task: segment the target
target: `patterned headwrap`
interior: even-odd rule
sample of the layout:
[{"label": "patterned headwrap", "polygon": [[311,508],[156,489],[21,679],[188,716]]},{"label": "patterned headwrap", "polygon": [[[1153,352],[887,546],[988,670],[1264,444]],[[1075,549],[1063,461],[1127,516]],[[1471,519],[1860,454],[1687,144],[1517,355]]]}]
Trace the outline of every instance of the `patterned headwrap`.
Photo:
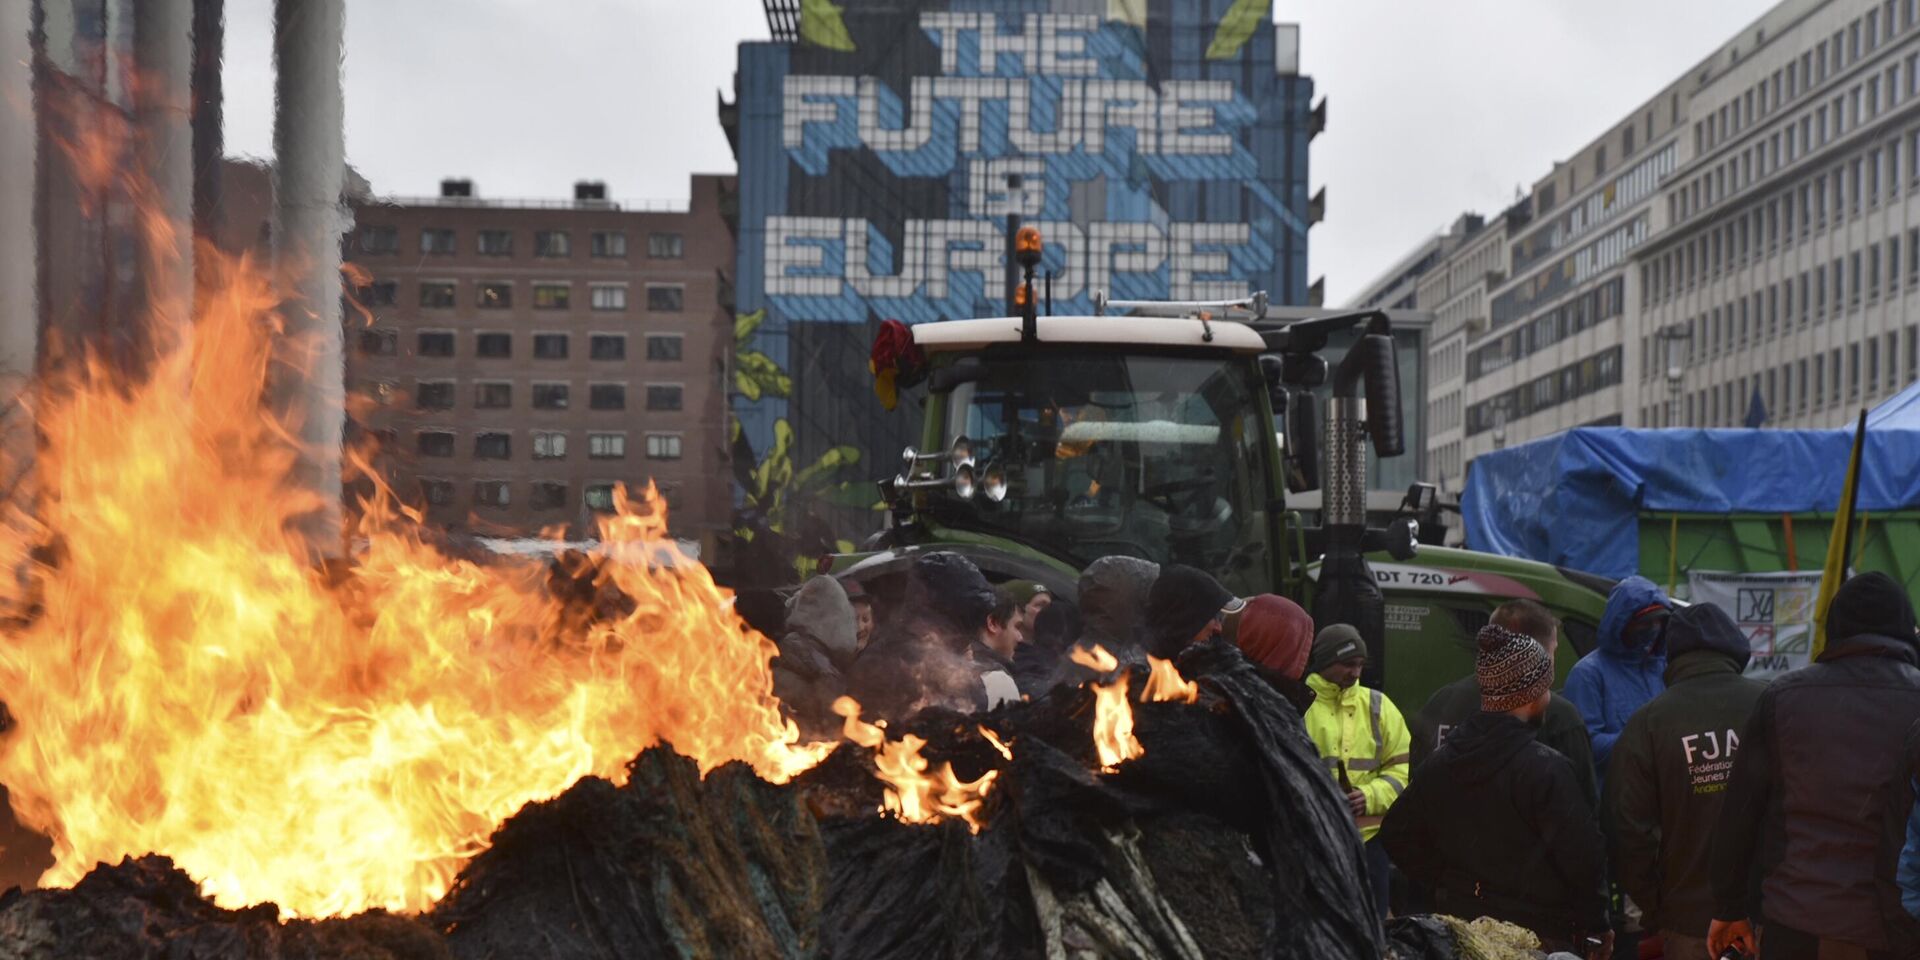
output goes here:
[{"label": "patterned headwrap", "polygon": [[1506,712],[1532,703],[1550,688],[1553,676],[1552,660],[1541,645],[1532,637],[1489,623],[1477,635],[1476,675],[1481,694],[1482,710],[1488,712]]}]

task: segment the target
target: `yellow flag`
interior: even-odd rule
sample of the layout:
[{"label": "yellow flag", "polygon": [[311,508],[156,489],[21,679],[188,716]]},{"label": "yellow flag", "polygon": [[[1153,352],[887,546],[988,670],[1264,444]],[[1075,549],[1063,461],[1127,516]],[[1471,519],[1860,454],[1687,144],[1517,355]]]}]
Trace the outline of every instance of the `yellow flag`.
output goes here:
[{"label": "yellow flag", "polygon": [[1236,59],[1245,45],[1263,25],[1271,25],[1272,0],[1237,0],[1224,16],[1205,55],[1208,60]]},{"label": "yellow flag", "polygon": [[1816,661],[1824,651],[1827,639],[1826,624],[1833,597],[1846,577],[1852,542],[1853,522],[1866,429],[1866,410],[1860,414],[1844,483],[1829,538],[1828,548],[1816,608],[1815,632],[1811,654]]},{"label": "yellow flag", "polygon": [[843,8],[832,3],[828,0],[802,0],[800,14],[799,34],[802,41],[825,48],[844,52],[856,50],[856,46],[848,31],[843,18]]}]

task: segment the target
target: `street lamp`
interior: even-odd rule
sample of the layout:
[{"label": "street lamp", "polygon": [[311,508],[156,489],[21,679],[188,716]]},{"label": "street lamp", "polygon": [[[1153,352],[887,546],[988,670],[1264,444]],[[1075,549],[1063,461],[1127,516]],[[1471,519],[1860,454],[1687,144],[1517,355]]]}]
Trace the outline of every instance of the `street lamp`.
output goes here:
[{"label": "street lamp", "polygon": [[1676,322],[1663,327],[1654,336],[1665,345],[1666,377],[1669,393],[1667,407],[1666,426],[1672,427],[1677,422],[1682,391],[1684,371],[1683,358],[1679,352],[1679,342],[1686,341],[1690,347],[1693,336],[1693,330],[1690,324]]}]

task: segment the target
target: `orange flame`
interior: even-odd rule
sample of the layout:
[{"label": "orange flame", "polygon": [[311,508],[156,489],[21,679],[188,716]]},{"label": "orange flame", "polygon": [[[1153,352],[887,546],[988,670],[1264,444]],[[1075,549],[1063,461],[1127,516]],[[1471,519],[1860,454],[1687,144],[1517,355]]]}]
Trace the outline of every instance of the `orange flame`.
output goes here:
[{"label": "orange flame", "polygon": [[617,498],[616,513],[603,522],[594,575],[633,600],[631,614],[590,624],[544,591],[545,566],[523,559],[484,565],[448,558],[423,542],[417,515],[383,496],[362,505],[353,564],[316,570],[293,522],[316,502],[283,482],[296,456],[291,432],[261,401],[274,346],[275,284],[249,262],[196,251],[219,277],[189,336],[153,362],[145,383],[123,383],[102,363],[40,387],[40,447],[32,462],[36,497],[0,504],[0,552],[17,576],[0,577],[0,602],[14,618],[0,647],[0,687],[18,724],[0,745],[0,775],[23,822],[53,837],[56,861],[42,883],[69,886],[98,862],[164,852],[226,907],[273,901],[291,914],[325,917],[376,907],[415,912],[433,904],[507,816],[592,774],[623,782],[626,763],[641,749],[665,741],[707,769],[737,759],[776,782],[816,764],[831,746],[802,743],[771,694],[772,643],[745,627],[706,570],[674,548],[658,503]]},{"label": "orange flame", "polygon": [[860,704],[846,695],[835,701],[831,709],[844,718],[843,737],[852,743],[875,751],[875,765],[879,778],[888,784],[882,809],[906,823],[931,823],[947,818],[961,818],[975,834],[984,826],[978,814],[1000,771],[989,771],[973,782],[960,781],[948,762],[930,777],[927,772],[930,763],[919,754],[927,741],[909,733],[897,741],[887,739],[883,727],[860,720]]},{"label": "orange flame", "polygon": [[[1144,748],[1133,735],[1133,715],[1127,693],[1131,675],[1122,672],[1112,683],[1091,685],[1095,696],[1095,712],[1093,735],[1096,751],[1103,769],[1110,772],[1122,762],[1144,755]],[[1091,651],[1076,647],[1071,656],[1074,662],[1105,674],[1118,668],[1118,659],[1103,647],[1095,646]]]},{"label": "orange flame", "polygon": [[1197,684],[1184,678],[1170,661],[1149,656],[1150,676],[1142,692],[1142,699],[1151,702],[1175,702],[1194,703],[1198,701],[1199,691]]}]

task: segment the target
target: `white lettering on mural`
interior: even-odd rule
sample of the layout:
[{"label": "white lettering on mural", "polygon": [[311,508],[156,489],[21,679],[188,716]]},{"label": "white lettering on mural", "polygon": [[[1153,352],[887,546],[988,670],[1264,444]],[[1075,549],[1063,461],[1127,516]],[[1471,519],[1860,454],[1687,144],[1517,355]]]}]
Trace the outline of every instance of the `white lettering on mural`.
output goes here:
[{"label": "white lettering on mural", "polygon": [[[789,75],[784,79],[783,144],[789,149],[805,148],[809,126],[855,123],[861,144],[879,151],[910,152],[928,144],[938,112],[950,109],[959,125],[959,149],[966,153],[979,153],[987,104],[1005,104],[1011,146],[1025,154],[1060,155],[1082,148],[1091,154],[1104,150],[1111,130],[1131,130],[1137,152],[1146,155],[1223,155],[1233,152],[1233,135],[1221,130],[1215,109],[1235,102],[1232,81],[1168,80],[1156,88],[1142,81],[1097,78],[1097,62],[1086,54],[1088,38],[1100,28],[1096,17],[1077,15],[1026,15],[1021,33],[1002,32],[995,14],[925,13],[920,26],[941,49],[941,76],[912,78],[904,109],[897,92],[872,77]],[[1048,129],[1038,129],[1034,118],[1036,92],[1052,107]],[[895,128],[882,122],[883,111],[902,114],[905,126]],[[975,37],[972,63],[963,59],[962,37]]]},{"label": "white lettering on mural", "polygon": [[[1004,239],[989,220],[907,220],[896,253],[899,266],[892,273],[877,269],[873,261],[880,234],[866,219],[769,217],[766,230],[767,293],[772,296],[839,297],[847,290],[868,298],[946,297],[954,274],[976,274],[989,289],[1002,276]],[[1154,274],[1166,269],[1174,299],[1226,299],[1245,295],[1246,284],[1226,277],[1230,264],[1226,249],[1250,242],[1247,224],[1172,223],[1166,229],[1146,222],[1095,222],[1083,228],[1072,223],[1035,221],[1049,249],[1056,250],[1064,266],[1055,276],[1056,296],[1065,301],[1091,289],[1110,289],[1115,274]]]},{"label": "white lettering on mural", "polygon": [[948,214],[977,220],[910,220],[882,231],[863,219],[769,217],[765,230],[766,292],[771,296],[947,299],[955,277],[967,277],[959,296],[1000,288],[1006,244],[994,221],[1013,213],[1043,231],[1055,298],[1068,301],[1094,290],[1151,289],[1177,299],[1227,299],[1246,295],[1245,276],[1271,264],[1249,262],[1250,224],[1167,222],[1148,211],[1143,178],[1175,175],[1196,182],[1222,178],[1242,151],[1238,134],[1256,115],[1229,80],[1168,79],[1153,85],[1128,77],[1129,47],[1117,46],[1098,16],[1028,14],[1016,19],[972,12],[927,12],[919,20],[921,30],[939,51],[938,75],[910,77],[902,91],[875,77],[789,75],[784,78],[783,146],[812,174],[823,173],[830,151],[862,146],[882,154],[898,175],[947,179],[956,193]]}]

